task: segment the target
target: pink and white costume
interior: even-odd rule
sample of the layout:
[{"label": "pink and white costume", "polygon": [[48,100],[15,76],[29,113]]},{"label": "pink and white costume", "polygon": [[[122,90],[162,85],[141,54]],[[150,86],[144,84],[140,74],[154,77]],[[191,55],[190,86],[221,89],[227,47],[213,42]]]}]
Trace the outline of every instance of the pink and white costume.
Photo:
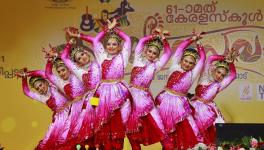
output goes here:
[{"label": "pink and white costume", "polygon": [[196,123],[204,137],[204,142],[207,144],[215,144],[215,140],[216,136],[214,126],[214,122],[218,116],[216,110],[216,106],[214,102],[213,101],[215,97],[218,93],[224,89],[235,79],[236,75],[236,70],[234,64],[232,63],[229,64],[229,68],[230,72],[228,76],[224,78],[221,82],[214,81],[214,80],[211,76],[211,70],[210,66],[211,66],[213,61],[225,60],[224,56],[217,55],[213,55],[208,58],[203,73],[199,80],[199,84],[197,86],[195,91],[195,95],[191,100],[191,104],[194,108],[195,109],[194,118]]},{"label": "pink and white costume", "polygon": [[160,141],[165,138],[165,133],[163,125],[161,119],[157,110],[154,104],[154,100],[152,95],[149,89],[151,82],[156,74],[161,68],[165,66],[169,59],[171,55],[171,50],[168,42],[164,38],[163,42],[164,48],[164,53],[158,61],[153,62],[149,62],[146,58],[142,56],[145,44],[154,38],[154,37],[150,35],[145,37],[140,40],[135,50],[135,57],[131,74],[130,85],[130,91],[133,99],[132,106],[132,112],[129,118],[127,125],[127,134],[133,149],[140,149],[139,144],[149,145]]},{"label": "pink and white costume", "polygon": [[214,109],[217,115],[216,120],[215,118],[214,124],[219,123],[225,123],[226,121],[220,110],[215,102],[212,102],[212,106]]},{"label": "pink and white costume", "polygon": [[202,45],[197,45],[199,56],[200,58],[193,69],[189,71],[185,71],[181,68],[180,64],[185,48],[193,42],[191,38],[185,40],[180,44],[175,52],[174,56],[172,58],[172,64],[169,70],[169,78],[167,82],[165,89],[156,97],[157,104],[159,104],[159,112],[163,122],[165,129],[166,133],[168,133],[170,137],[175,143],[177,149],[185,149],[192,148],[196,144],[199,139],[199,131],[197,127],[191,114],[192,112],[187,99],[186,95],[191,86],[195,79],[199,74],[202,69],[205,59],[205,54],[204,49]]},{"label": "pink and white costume", "polygon": [[125,136],[125,125],[128,119],[130,112],[130,102],[131,96],[127,84],[123,81],[125,70],[126,65],[127,67],[129,57],[131,52],[131,44],[130,37],[120,30],[116,28],[116,32],[124,41],[122,51],[118,54],[114,56],[108,54],[105,50],[100,40],[105,36],[106,32],[105,30],[99,33],[95,38],[91,39],[85,38],[85,35],[81,34],[81,38],[85,40],[92,40],[94,48],[94,53],[97,60],[100,65],[102,73],[102,79],[94,95],[99,98],[99,104],[96,108],[95,130],[96,134],[96,140],[97,144],[104,144],[105,149],[110,149],[113,147],[116,149],[123,149],[123,140]]},{"label": "pink and white costume", "polygon": [[[71,45],[69,42],[65,47],[61,56],[61,58],[72,73],[78,78],[81,83],[77,85],[84,87],[84,93],[82,93],[81,98],[79,95],[78,99],[82,99],[72,104],[69,120],[71,122],[71,126],[68,135],[67,142],[66,144],[69,149],[75,148],[75,145],[82,142],[86,140],[89,140],[87,144],[93,144],[93,140],[91,140],[90,139],[94,134],[93,130],[95,113],[94,109],[90,104],[90,100],[93,96],[96,88],[100,80],[100,69],[98,65],[95,61],[91,62],[86,65],[82,67],[78,67],[71,59],[70,61],[70,56],[69,54],[71,49]],[[64,150],[66,149],[65,147]]]},{"label": "pink and white costume", "polygon": [[[48,130],[43,140],[41,140],[39,144],[35,149],[38,150],[44,150],[48,149],[51,150],[55,150],[58,145],[65,140],[67,131],[67,128],[65,128],[65,124],[67,120],[69,111],[69,107],[65,107],[68,100],[66,98],[61,92],[59,92],[57,88],[52,85],[49,85],[47,94],[46,95],[42,95],[35,92],[31,91],[28,85],[27,78],[23,78],[22,81],[23,90],[25,95],[40,102],[45,104],[54,112],[52,122],[48,129]],[[39,76],[43,78],[44,79],[46,79],[44,71],[37,70],[39,71],[31,71],[28,76]]]}]

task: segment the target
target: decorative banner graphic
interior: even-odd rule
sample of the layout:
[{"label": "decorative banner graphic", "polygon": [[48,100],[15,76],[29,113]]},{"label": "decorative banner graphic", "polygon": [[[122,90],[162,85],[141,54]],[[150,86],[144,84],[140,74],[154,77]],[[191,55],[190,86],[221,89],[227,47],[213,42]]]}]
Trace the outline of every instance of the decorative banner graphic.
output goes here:
[{"label": "decorative banner graphic", "polygon": [[264,101],[264,84],[257,84],[256,88],[257,86],[257,100],[259,100]]},{"label": "decorative banner graphic", "polygon": [[86,8],[86,13],[82,15],[82,20],[80,26],[81,30],[84,31],[92,31],[90,30],[94,29],[94,24],[95,26],[94,20],[92,15],[88,13],[88,5]]},{"label": "decorative banner graphic", "polygon": [[243,100],[247,100],[245,101],[252,100],[252,86],[250,84],[246,83],[245,84],[241,84],[240,87],[240,99]]},{"label": "decorative banner graphic", "polygon": [[234,10],[226,9],[219,9],[218,6],[219,1],[211,1],[211,2],[204,4],[198,3],[195,4],[177,5],[179,3],[171,4],[167,5],[166,10],[166,22],[169,23],[196,23],[200,25],[208,25],[209,23],[220,22],[220,23],[227,22],[234,23],[232,22],[241,23],[242,25],[246,25],[249,23],[259,22],[263,21],[263,15],[260,8],[252,12],[235,12]]},{"label": "decorative banner graphic", "polygon": [[[91,13],[90,15],[88,12],[88,7],[87,5],[85,14],[82,15],[82,20],[80,26],[81,30],[86,32],[94,30],[94,31],[99,32],[100,28],[103,28],[104,25],[106,25],[106,20],[110,19],[111,20],[114,18],[116,18],[121,26],[129,26],[130,24],[130,22],[127,15],[128,12],[134,12],[134,8],[131,7],[129,2],[127,0],[123,0],[120,4],[120,6],[115,9],[116,10],[110,11],[106,9],[101,10],[100,17],[101,18],[94,18]],[[108,0],[107,2],[109,2]]]},{"label": "decorative banner graphic", "polygon": [[74,7],[69,3],[73,0],[46,0],[50,2],[49,3],[46,7],[45,5],[45,8],[52,9],[74,9],[77,7]]}]

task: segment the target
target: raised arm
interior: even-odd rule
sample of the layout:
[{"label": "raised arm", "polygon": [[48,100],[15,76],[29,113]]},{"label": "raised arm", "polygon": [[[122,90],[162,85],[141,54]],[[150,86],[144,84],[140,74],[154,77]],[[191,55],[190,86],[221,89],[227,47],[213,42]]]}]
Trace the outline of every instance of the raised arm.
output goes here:
[{"label": "raised arm", "polygon": [[199,55],[199,59],[194,68],[192,72],[193,73],[192,80],[194,81],[200,73],[204,65],[206,57],[205,51],[203,45],[199,43],[197,43],[197,47]]},{"label": "raised arm", "polygon": [[145,44],[149,41],[153,39],[153,35],[149,35],[147,36],[146,36],[140,39],[135,49],[135,60],[140,57],[144,48]]},{"label": "raised arm", "polygon": [[220,90],[221,91],[227,87],[236,77],[236,71],[234,63],[229,63],[229,69],[230,71],[229,75],[222,80]]},{"label": "raised arm", "polygon": [[[44,101],[43,97],[39,94],[35,92],[31,91],[28,85],[27,77],[25,76],[26,77],[22,77],[22,86],[24,94],[29,97],[35,100],[42,102]],[[29,76],[34,75],[32,74],[36,74],[36,75],[40,73],[41,72],[29,72]],[[44,71],[43,74],[41,73],[43,75],[44,75]]]},{"label": "raised arm", "polygon": [[89,35],[86,35],[82,33],[79,33],[78,36],[80,39],[93,44],[95,39],[95,38]]},{"label": "raised arm", "polygon": [[27,75],[31,77],[32,76],[39,76],[43,78],[44,79],[46,79],[45,72],[42,70],[33,70],[35,71],[31,71],[27,72]]},{"label": "raised arm", "polygon": [[105,30],[104,28],[102,31],[98,33],[96,37],[94,38],[93,43],[93,50],[96,58],[99,63],[101,64],[103,56],[102,58],[103,54],[104,56],[105,51],[104,47],[101,41],[105,36],[107,32],[106,28]]},{"label": "raised arm", "polygon": [[79,34],[77,30],[77,33],[73,31],[70,31],[70,28],[67,28],[66,32],[71,36],[73,37],[80,38],[80,39],[90,43],[93,45],[93,49],[91,50],[93,50],[97,60],[100,55],[100,53],[104,52],[104,50],[103,46],[100,41],[101,41],[101,40],[105,35],[107,31],[106,29],[105,29],[99,33],[98,33],[96,37],[94,37],[80,33]]},{"label": "raised arm", "polygon": [[172,53],[170,46],[167,40],[165,39],[163,39],[162,42],[163,42],[164,52],[163,54],[157,62],[156,61],[157,71],[158,71],[164,67],[166,65],[170,58]]},{"label": "raised arm", "polygon": [[82,81],[82,76],[85,72],[84,70],[79,67],[73,62],[72,61],[70,58],[70,51],[72,46],[71,42],[68,42],[65,47],[61,55],[61,59],[62,59],[64,63],[71,72],[76,75],[78,79]]},{"label": "raised arm", "polygon": [[105,37],[107,32],[107,28],[103,28],[102,31],[99,32],[94,39],[94,41],[95,43],[100,42],[101,44],[101,40]]},{"label": "raised arm", "polygon": [[65,28],[66,33],[71,37],[79,38],[90,43],[93,43],[94,39],[94,37],[80,33],[77,31],[79,30],[73,27],[67,27],[69,28]]},{"label": "raised arm", "polygon": [[28,77],[23,77],[22,80],[22,86],[24,94],[29,97],[35,100],[42,102],[43,101],[41,95],[35,92],[32,92],[29,87],[28,85],[27,78]]},{"label": "raised arm", "polygon": [[46,65],[45,74],[48,80],[62,91],[64,91],[63,88],[64,88],[64,84],[63,84],[64,82],[61,78],[56,75],[54,75],[52,71],[53,65],[54,64],[50,61],[52,60],[48,60]]},{"label": "raised arm", "polygon": [[130,37],[121,30],[117,28],[115,28],[116,33],[124,40],[123,48],[122,49],[122,53],[124,61],[124,66],[126,67],[128,63],[129,58],[131,53],[131,41]]},{"label": "raised arm", "polygon": [[193,39],[191,38],[189,38],[181,42],[179,46],[177,48],[173,56],[172,57],[172,64],[178,64],[180,61],[183,55],[184,51],[193,41]]}]

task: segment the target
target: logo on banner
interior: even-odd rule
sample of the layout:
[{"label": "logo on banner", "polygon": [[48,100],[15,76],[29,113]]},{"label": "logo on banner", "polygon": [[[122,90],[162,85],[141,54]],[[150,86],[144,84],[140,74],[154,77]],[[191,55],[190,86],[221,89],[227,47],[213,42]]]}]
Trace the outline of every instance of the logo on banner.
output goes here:
[{"label": "logo on banner", "polygon": [[100,0],[101,3],[109,3],[111,1],[109,0]]},{"label": "logo on banner", "polygon": [[71,1],[69,0],[48,0],[50,1],[58,3],[63,3]]},{"label": "logo on banner", "polygon": [[47,7],[46,5],[45,8],[54,9],[75,9],[75,7],[71,6],[69,2],[73,0],[47,0],[51,2],[50,3]]},{"label": "logo on banner", "polygon": [[[120,2],[120,5],[115,7],[115,9],[111,10],[109,10],[105,9],[101,10],[100,16],[95,15],[94,16],[92,12],[88,12],[88,7],[87,5],[86,10],[82,15],[82,20],[80,26],[81,30],[86,32],[94,30],[95,32],[99,32],[102,28],[103,29],[106,24],[108,19],[111,20],[114,18],[116,18],[120,26],[128,26],[130,25],[130,21],[128,17],[128,13],[133,12],[135,12],[135,10],[130,4],[127,0],[124,0]],[[108,4],[109,0],[103,0],[102,3],[107,2]]]},{"label": "logo on banner", "polygon": [[257,100],[262,100],[263,102],[264,98],[264,84],[258,84],[257,87]]},{"label": "logo on banner", "polygon": [[251,100],[252,98],[252,86],[249,84],[241,84],[240,87],[240,99],[243,100]]}]

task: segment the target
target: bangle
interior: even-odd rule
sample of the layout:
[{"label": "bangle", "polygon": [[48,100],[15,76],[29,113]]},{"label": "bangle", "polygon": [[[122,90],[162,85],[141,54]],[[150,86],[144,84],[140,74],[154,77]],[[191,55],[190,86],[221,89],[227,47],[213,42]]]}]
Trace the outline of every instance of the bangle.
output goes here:
[{"label": "bangle", "polygon": [[196,36],[193,36],[192,39],[192,41],[196,41]]},{"label": "bangle", "polygon": [[58,56],[58,53],[55,54],[55,60]]},{"label": "bangle", "polygon": [[81,34],[79,32],[77,36],[79,39],[81,36]]},{"label": "bangle", "polygon": [[57,52],[56,54],[53,58],[52,56],[52,59],[54,63],[58,57],[58,56]]}]

